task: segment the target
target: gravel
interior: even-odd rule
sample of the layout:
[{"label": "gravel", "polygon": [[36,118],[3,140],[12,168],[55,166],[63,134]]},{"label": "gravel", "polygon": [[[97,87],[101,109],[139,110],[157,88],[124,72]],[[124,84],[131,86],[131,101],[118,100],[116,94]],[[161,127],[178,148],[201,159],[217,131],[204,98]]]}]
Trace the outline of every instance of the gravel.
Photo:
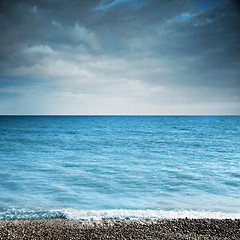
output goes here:
[{"label": "gravel", "polygon": [[81,221],[65,219],[24,220],[0,220],[0,239],[6,240],[9,239],[38,239],[50,239],[54,240],[67,239],[71,240],[110,239],[112,240],[117,239],[163,239],[227,239],[240,239],[240,219],[235,220],[227,219],[222,220],[212,219],[186,219],[168,220],[152,220],[148,219],[140,220],[125,220],[109,219],[96,221],[92,220],[86,221],[88,220]]}]

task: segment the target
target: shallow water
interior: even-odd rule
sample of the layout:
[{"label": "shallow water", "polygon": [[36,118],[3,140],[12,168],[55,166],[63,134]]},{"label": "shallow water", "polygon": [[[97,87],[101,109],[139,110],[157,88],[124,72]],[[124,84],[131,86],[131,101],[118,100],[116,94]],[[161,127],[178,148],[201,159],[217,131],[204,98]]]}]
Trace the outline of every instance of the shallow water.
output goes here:
[{"label": "shallow water", "polygon": [[115,116],[0,116],[0,219],[11,218],[46,218],[60,216],[71,218],[91,218],[118,217],[122,218],[143,217],[150,217],[161,218],[182,216],[222,218],[221,216],[240,218],[240,147],[240,116]]}]

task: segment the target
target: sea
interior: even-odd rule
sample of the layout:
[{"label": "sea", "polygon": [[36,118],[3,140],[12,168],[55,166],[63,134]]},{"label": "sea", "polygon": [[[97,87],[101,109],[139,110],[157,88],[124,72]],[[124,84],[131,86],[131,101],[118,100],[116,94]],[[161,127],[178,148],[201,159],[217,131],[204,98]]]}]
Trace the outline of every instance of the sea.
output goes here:
[{"label": "sea", "polygon": [[63,218],[84,220],[115,219],[162,219],[193,218],[240,219],[240,116],[0,116],[0,219],[38,219]]}]

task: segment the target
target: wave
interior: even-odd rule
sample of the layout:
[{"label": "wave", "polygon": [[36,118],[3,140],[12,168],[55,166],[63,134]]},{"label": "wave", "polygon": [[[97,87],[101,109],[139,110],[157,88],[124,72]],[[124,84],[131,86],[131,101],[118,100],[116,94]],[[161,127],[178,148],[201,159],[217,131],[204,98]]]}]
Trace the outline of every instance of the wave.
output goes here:
[{"label": "wave", "polygon": [[0,219],[3,220],[28,219],[41,219],[64,218],[78,220],[90,220],[113,219],[178,219],[182,218],[199,219],[209,218],[216,219],[240,219],[240,212],[224,213],[226,212],[208,211],[182,210],[158,210],[146,209],[142,210],[126,209],[99,210],[81,210],[73,209],[67,208],[69,209],[51,210],[47,211],[39,210],[13,209],[11,209],[0,212]]}]

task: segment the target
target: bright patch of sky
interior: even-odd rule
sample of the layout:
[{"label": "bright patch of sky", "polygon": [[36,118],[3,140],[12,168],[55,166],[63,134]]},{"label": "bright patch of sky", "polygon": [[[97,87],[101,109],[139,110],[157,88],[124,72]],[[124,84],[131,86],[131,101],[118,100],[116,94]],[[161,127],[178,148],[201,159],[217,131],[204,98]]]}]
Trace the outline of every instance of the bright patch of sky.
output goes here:
[{"label": "bright patch of sky", "polygon": [[93,9],[93,10],[98,11],[107,11],[113,7],[115,7],[119,5],[126,4],[131,7],[137,10],[138,9],[142,8],[149,0],[140,0],[142,1],[136,0],[113,0],[109,2],[108,0],[102,0],[98,6]]},{"label": "bright patch of sky", "polygon": [[180,22],[187,22],[191,20],[195,15],[196,17],[196,14],[192,13],[181,13],[180,15],[176,16],[173,18],[168,20],[168,23],[178,22],[182,23]]},{"label": "bright patch of sky", "polygon": [[58,28],[61,28],[61,24],[58,22],[54,20],[52,20],[52,25]]},{"label": "bright patch of sky", "polygon": [[31,47],[30,47],[26,49],[26,52],[31,53],[41,53],[46,54],[53,53],[53,51],[49,46],[45,45],[36,45]]}]

